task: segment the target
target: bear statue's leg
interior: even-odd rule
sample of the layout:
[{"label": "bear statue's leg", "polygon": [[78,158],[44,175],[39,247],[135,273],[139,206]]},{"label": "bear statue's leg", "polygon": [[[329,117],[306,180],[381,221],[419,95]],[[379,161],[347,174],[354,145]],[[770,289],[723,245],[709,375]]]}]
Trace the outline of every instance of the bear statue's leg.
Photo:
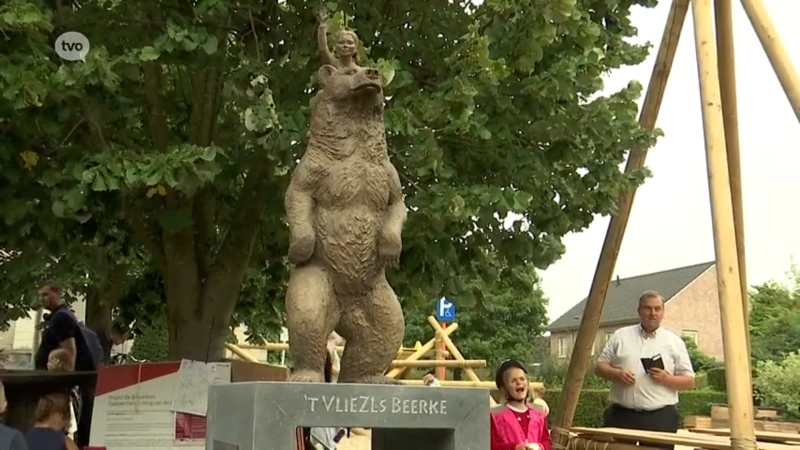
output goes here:
[{"label": "bear statue's leg", "polygon": [[337,329],[346,340],[345,350],[341,362],[341,370],[338,383],[397,384],[397,382],[382,375],[396,356],[401,345],[405,329],[404,318],[400,304],[393,290],[384,277],[380,276],[372,290],[364,295],[341,297],[340,302],[341,314],[340,325]]},{"label": "bear statue's leg", "polygon": [[292,268],[286,295],[286,313],[290,347],[294,363],[294,370],[289,381],[304,382],[323,382],[327,337],[333,330],[339,316],[337,304],[329,275],[324,268],[313,265]]}]

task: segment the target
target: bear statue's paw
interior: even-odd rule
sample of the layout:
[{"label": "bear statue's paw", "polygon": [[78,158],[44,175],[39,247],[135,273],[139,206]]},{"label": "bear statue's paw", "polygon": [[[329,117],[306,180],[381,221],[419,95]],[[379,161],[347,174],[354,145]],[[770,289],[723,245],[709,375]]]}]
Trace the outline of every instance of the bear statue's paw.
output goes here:
[{"label": "bear statue's paw", "polygon": [[314,253],[316,241],[313,232],[301,235],[290,242],[288,257],[291,263],[297,265],[304,263],[310,259]]},{"label": "bear statue's paw", "polygon": [[376,375],[372,376],[368,376],[346,381],[339,380],[339,383],[360,384],[367,384],[390,385],[402,385],[402,383],[395,379],[381,375]]},{"label": "bear statue's paw", "polygon": [[300,370],[291,374],[289,378],[289,382],[308,383],[320,383],[324,382],[324,374],[320,371],[304,370]]}]

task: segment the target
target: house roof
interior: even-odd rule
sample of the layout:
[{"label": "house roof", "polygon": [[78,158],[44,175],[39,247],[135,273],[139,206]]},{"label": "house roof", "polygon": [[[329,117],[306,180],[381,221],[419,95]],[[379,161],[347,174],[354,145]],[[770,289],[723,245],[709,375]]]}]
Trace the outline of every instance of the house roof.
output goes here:
[{"label": "house roof", "polygon": [[[641,294],[645,291],[655,289],[668,301],[688,285],[715,264],[713,261],[674,269],[617,280],[612,280],[609,286],[606,300],[600,321],[600,326],[637,321],[636,304]],[[547,331],[554,331],[578,328],[584,311],[587,299],[585,298],[548,326]]]}]

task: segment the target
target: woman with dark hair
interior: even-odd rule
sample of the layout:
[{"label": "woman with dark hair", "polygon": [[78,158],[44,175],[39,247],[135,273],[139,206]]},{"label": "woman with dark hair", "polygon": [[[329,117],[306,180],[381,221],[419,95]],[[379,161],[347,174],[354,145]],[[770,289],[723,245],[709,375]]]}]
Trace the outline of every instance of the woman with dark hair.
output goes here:
[{"label": "woman with dark hair", "polygon": [[71,418],[69,395],[65,394],[51,394],[40,398],[34,414],[35,426],[26,433],[25,438],[30,449],[41,450],[78,450],[77,444],[66,434]]},{"label": "woman with dark hair", "polygon": [[491,450],[551,450],[551,440],[546,421],[546,417],[542,412],[532,408],[528,404],[528,395],[529,383],[527,371],[521,362],[514,360],[507,360],[501,364],[496,373],[495,381],[497,387],[505,396],[505,403],[490,410],[491,439]]}]

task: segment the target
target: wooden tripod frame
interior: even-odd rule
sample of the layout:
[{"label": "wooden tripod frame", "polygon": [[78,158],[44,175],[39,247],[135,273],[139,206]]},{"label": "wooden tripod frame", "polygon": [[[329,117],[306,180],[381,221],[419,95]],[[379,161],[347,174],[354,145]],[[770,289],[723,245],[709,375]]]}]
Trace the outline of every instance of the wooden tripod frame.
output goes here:
[{"label": "wooden tripod frame", "polygon": [[[714,237],[722,331],[730,413],[731,445],[736,450],[755,449],[750,361],[747,293],[738,128],[732,16],[732,0],[673,0],[640,116],[639,122],[646,130],[654,129],[687,12],[691,1],[694,25]],[[618,212],[611,218],[570,361],[568,373],[554,424],[555,448],[566,448],[569,435],[566,431],[571,427],[603,307],[631,210],[636,191],[633,187],[619,198]],[[740,0],[796,115],[800,121],[800,80],[761,0]],[[648,149],[632,149],[624,172],[628,173],[643,168]],[[714,33],[714,16],[716,16],[716,40]]]}]

